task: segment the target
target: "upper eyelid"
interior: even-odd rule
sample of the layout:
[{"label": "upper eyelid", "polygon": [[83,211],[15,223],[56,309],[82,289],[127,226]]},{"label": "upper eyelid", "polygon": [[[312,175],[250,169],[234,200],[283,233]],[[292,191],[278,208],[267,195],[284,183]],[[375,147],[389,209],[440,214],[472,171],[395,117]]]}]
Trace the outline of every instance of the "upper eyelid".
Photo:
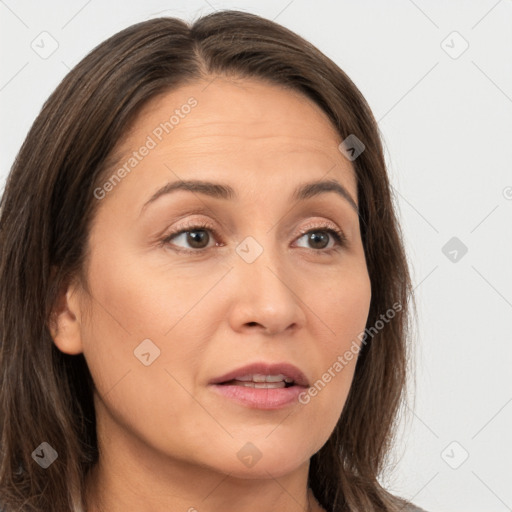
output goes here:
[{"label": "upper eyelid", "polygon": [[[319,203],[305,205],[293,214],[290,221],[295,223],[309,217],[319,217],[323,219],[321,222],[325,222],[332,223],[334,226],[345,234],[347,231],[352,232],[352,225],[355,219],[346,216],[346,212],[337,206],[336,207],[330,203],[320,205]],[[216,211],[216,208],[204,204],[199,206],[185,207],[178,218],[176,224],[185,223],[189,224],[189,218],[198,216],[207,218],[206,222],[210,223],[213,222],[221,227],[222,231],[227,231],[229,235],[234,236],[236,231],[234,218],[223,219]],[[201,218],[197,222],[201,223],[206,221]],[[275,228],[274,223],[267,232]],[[289,211],[288,213],[280,219],[290,216]],[[286,229],[286,234],[289,234],[290,229]],[[195,220],[190,221],[191,225]],[[346,225],[345,228],[340,227]]]},{"label": "upper eyelid", "polygon": [[[191,220],[193,221],[188,221],[184,224],[180,224],[167,236],[179,234],[188,230],[192,230],[209,229],[214,233],[218,234],[219,230],[209,221],[197,220],[198,221]],[[328,227],[332,227],[336,230],[338,230],[345,234],[344,230],[340,227],[334,222],[329,220],[320,220],[311,222],[301,229],[301,231],[318,228]],[[227,230],[231,232],[233,230]]]}]

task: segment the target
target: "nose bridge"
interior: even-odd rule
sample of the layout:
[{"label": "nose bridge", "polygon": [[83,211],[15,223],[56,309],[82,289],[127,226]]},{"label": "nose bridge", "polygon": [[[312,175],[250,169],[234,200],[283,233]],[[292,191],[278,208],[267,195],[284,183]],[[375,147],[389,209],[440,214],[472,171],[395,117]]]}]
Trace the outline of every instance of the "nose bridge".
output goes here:
[{"label": "nose bridge", "polygon": [[245,237],[238,245],[235,250],[234,272],[236,281],[235,303],[234,308],[235,313],[232,319],[238,327],[250,323],[257,323],[269,331],[278,332],[285,329],[291,325],[302,325],[304,321],[304,315],[301,302],[293,289],[293,284],[289,270],[289,262],[280,244],[273,237],[273,231],[267,233],[262,229],[257,235]]},{"label": "nose bridge", "polygon": [[237,261],[240,273],[243,273],[246,282],[251,282],[252,288],[261,292],[260,288],[280,294],[285,291],[281,288],[286,287],[279,278],[286,279],[286,263],[284,260],[285,255],[279,253],[279,248],[275,241],[270,242],[270,236],[266,238],[266,242],[264,245],[251,236],[247,236],[237,247],[237,254],[241,261]]}]

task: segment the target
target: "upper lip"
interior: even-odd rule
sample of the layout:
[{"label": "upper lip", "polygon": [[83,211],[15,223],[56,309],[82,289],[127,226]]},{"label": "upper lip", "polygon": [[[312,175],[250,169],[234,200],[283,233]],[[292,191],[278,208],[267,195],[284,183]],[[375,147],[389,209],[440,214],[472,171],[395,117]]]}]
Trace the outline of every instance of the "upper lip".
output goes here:
[{"label": "upper lip", "polygon": [[287,363],[276,363],[256,362],[231,371],[210,381],[210,384],[217,384],[224,383],[231,380],[253,374],[272,375],[277,375],[281,374],[288,378],[293,379],[293,383],[296,385],[307,387],[309,386],[307,379],[303,372],[294,365]]}]

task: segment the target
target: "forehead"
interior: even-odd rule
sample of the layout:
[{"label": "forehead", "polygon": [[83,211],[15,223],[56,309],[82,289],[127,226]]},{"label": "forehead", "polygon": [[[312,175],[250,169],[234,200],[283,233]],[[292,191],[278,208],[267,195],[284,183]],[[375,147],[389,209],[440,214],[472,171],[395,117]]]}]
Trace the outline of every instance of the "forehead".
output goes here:
[{"label": "forehead", "polygon": [[276,185],[292,180],[301,181],[322,177],[340,179],[357,202],[355,173],[352,165],[339,151],[340,136],[324,111],[309,98],[297,91],[254,79],[232,79],[224,77],[216,77],[209,80],[194,82],[155,97],[146,104],[115,152],[115,165],[119,166],[150,139],[152,148],[137,164],[147,178],[151,170],[151,179],[169,178],[169,167],[181,171],[193,168],[197,178],[218,178],[235,183],[242,180],[255,186],[265,183]]},{"label": "forehead", "polygon": [[192,83],[159,96],[148,103],[139,116],[138,125],[145,128],[161,123],[177,110],[181,110],[189,98],[193,98],[198,102],[189,114],[181,115],[179,121],[173,130],[173,138],[176,143],[180,141],[180,135],[185,136],[186,128],[194,129],[198,134],[216,136],[221,128],[222,134],[235,137],[245,135],[240,133],[240,127],[250,127],[254,138],[276,135],[305,138],[313,144],[328,146],[332,141],[325,141],[326,135],[330,140],[339,138],[334,127],[320,107],[300,92],[287,88],[259,80],[251,79],[237,80],[224,77],[216,77],[211,80]]}]

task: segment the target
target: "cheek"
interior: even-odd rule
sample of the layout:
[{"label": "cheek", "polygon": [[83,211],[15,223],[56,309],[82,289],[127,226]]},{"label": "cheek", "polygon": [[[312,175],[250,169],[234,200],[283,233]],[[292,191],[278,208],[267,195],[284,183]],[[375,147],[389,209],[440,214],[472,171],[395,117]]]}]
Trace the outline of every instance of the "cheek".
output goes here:
[{"label": "cheek", "polygon": [[325,356],[324,363],[333,363],[337,356],[349,348],[355,339],[359,344],[358,336],[364,331],[369,313],[371,298],[371,283],[365,265],[359,263],[341,271],[335,279],[325,280],[323,285],[313,287],[305,294],[308,298],[308,304],[311,304],[311,309],[317,312],[319,322],[324,324],[322,340],[322,352]]},{"label": "cheek", "polygon": [[[140,267],[130,266],[121,258],[116,260],[117,265],[107,264],[97,265],[91,261],[90,274],[94,296],[91,300],[91,319],[83,324],[84,354],[97,390],[96,406],[98,418],[105,417],[106,411],[116,422],[161,450],[170,450],[177,455],[187,455],[187,448],[183,439],[191,428],[191,418],[208,426],[208,431],[217,432],[218,427],[204,411],[188,390],[194,390],[194,377],[197,373],[202,344],[208,337],[207,330],[208,322],[194,322],[209,304],[197,301],[212,285],[205,281],[192,293],[180,293],[170,283],[154,277]],[[194,315],[186,315],[195,306]]]},{"label": "cheek", "polygon": [[179,429],[183,410],[189,411],[188,417],[204,417],[204,412],[185,390],[192,390],[199,366],[200,356],[213,328],[212,317],[223,318],[216,310],[217,305],[208,292],[225,272],[223,268],[205,275],[186,275],[178,269],[162,268],[141,263],[142,258],[126,251],[121,251],[106,242],[97,245],[89,269],[89,281],[92,292],[90,320],[83,319],[82,330],[85,357],[97,389],[111,413],[121,422],[136,427],[138,419],[133,417],[135,409],[139,418],[154,418],[153,426],[168,425],[171,419],[175,429]]},{"label": "cheek", "polygon": [[308,303],[313,311],[318,312],[318,330],[315,337],[318,344],[316,372],[311,388],[300,399],[312,412],[322,413],[322,422],[317,425],[324,430],[324,434],[329,435],[341,414],[352,383],[359,349],[367,321],[371,299],[371,286],[366,267],[361,266],[348,271],[324,286],[319,286],[307,293]]},{"label": "cheek", "polygon": [[195,320],[194,329],[201,330],[202,324],[208,326],[208,320],[196,312],[206,303],[211,307],[216,304],[211,291],[216,288],[218,283],[229,269],[229,265],[186,265],[180,264],[166,254],[164,249],[155,249],[149,254],[139,253],[131,247],[122,251],[122,244],[98,244],[90,268],[91,287],[97,300],[108,307],[105,312],[134,339],[157,338],[166,339],[178,330],[182,330],[182,321],[194,316]]}]

